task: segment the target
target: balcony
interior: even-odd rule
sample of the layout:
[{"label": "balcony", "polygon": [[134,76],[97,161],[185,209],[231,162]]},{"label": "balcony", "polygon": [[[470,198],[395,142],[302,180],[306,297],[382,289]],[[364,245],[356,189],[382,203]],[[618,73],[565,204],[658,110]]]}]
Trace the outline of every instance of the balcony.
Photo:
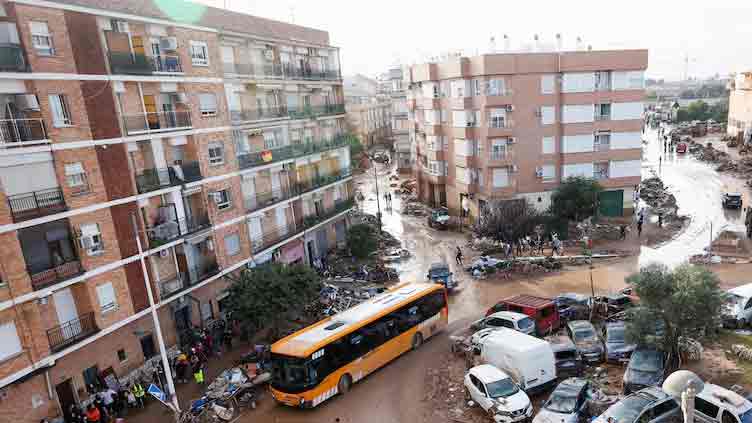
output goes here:
[{"label": "balcony", "polygon": [[176,278],[159,283],[160,298],[164,299],[171,295],[181,292],[197,284],[206,279],[219,273],[219,268],[215,260],[211,259],[202,265],[187,268],[185,272],[180,272]]},{"label": "balcony", "polygon": [[177,239],[211,227],[208,215],[202,214],[200,215],[182,219],[168,221],[155,225],[147,230],[150,248],[156,248]]},{"label": "balcony", "polygon": [[135,177],[137,188],[139,193],[144,193],[153,191],[161,188],[183,184],[197,181],[202,179],[199,162],[194,161],[177,165],[167,168],[160,168],[146,169]]},{"label": "balcony", "polygon": [[238,164],[241,169],[245,169],[261,165],[268,164],[280,161],[326,151],[344,146],[349,145],[350,141],[349,137],[345,135],[335,136],[335,137],[318,142],[301,144],[288,145],[278,148],[247,153],[238,155]]},{"label": "balcony", "polygon": [[244,75],[249,76],[254,75],[254,65],[250,63],[243,63],[223,62],[223,70],[225,74]]},{"label": "balcony", "polygon": [[288,224],[287,226],[281,227],[277,226],[265,227],[266,233],[259,237],[251,238],[251,249],[254,254],[257,254],[262,251],[297,234],[304,229],[303,225],[299,224]]},{"label": "balcony", "polygon": [[147,133],[166,132],[191,129],[192,127],[190,112],[186,111],[173,111],[171,112],[152,112],[127,115],[123,115],[123,125],[127,135],[137,135]]},{"label": "balcony", "polygon": [[50,189],[14,195],[7,198],[13,221],[18,222],[58,213],[67,210],[67,208],[62,190],[59,187]]},{"label": "balcony", "polygon": [[179,56],[175,55],[158,55],[151,58],[152,65],[152,69],[154,73],[183,73],[182,65]]},{"label": "balcony", "polygon": [[288,116],[287,106],[276,106],[274,107],[269,107],[246,110],[239,111],[233,110],[230,111],[231,121],[236,124],[246,122],[250,122],[259,120],[280,118],[284,118]]},{"label": "balcony", "polygon": [[345,113],[345,108],[344,104],[328,104],[330,105],[314,106],[312,107],[314,116],[318,116],[337,115]]},{"label": "balcony", "polygon": [[345,199],[335,203],[334,207],[331,208],[318,215],[311,215],[304,217],[303,222],[304,228],[309,229],[314,226],[330,218],[335,216],[340,213],[353,207],[354,205],[354,200],[351,196],[351,198]]},{"label": "balcony", "polygon": [[24,72],[28,71],[24,57],[23,50],[19,44],[0,44],[0,71],[11,72]]},{"label": "balcony", "polygon": [[29,271],[32,287],[35,290],[43,289],[57,283],[74,277],[83,273],[83,269],[79,260],[77,259],[73,259],[69,261],[39,272],[35,272]]},{"label": "balcony", "polygon": [[38,144],[45,144],[50,142],[47,136],[46,130],[44,122],[41,118],[29,118],[27,119],[0,119],[0,146],[6,147],[15,146],[24,146]]},{"label": "balcony", "polygon": [[344,179],[351,176],[352,172],[350,168],[346,168],[339,171],[326,175],[322,175],[312,178],[307,181],[299,182],[297,183],[299,195]]},{"label": "balcony", "polygon": [[611,120],[611,115],[609,114],[597,114],[594,116],[594,120],[597,121],[604,121]]},{"label": "balcony", "polygon": [[281,188],[279,189],[258,193],[253,197],[244,199],[244,204],[246,212],[250,213],[272,205],[279,202],[286,200],[301,193],[295,188]]},{"label": "balcony", "polygon": [[146,75],[151,75],[156,66],[152,58],[141,54],[133,54],[129,52],[108,52],[111,70],[113,74]]},{"label": "balcony", "polygon": [[99,328],[97,327],[93,311],[82,315],[75,319],[64,323],[47,330],[47,335],[51,352],[57,352],[86,338],[98,332]]},{"label": "balcony", "polygon": [[339,70],[330,70],[326,71],[320,70],[314,70],[301,68],[290,64],[287,64],[282,67],[285,78],[289,79],[308,80],[341,80]]},{"label": "balcony", "polygon": [[284,75],[283,70],[281,64],[265,64],[258,66],[254,67],[262,71],[261,75],[256,75],[268,78],[282,78]]}]

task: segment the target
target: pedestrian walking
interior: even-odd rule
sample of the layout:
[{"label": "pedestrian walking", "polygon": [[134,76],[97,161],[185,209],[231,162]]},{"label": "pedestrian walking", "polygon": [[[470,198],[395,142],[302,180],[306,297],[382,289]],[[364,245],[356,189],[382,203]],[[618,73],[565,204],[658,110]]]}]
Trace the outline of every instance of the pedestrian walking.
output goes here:
[{"label": "pedestrian walking", "polygon": [[388,193],[388,198],[390,210],[392,207],[392,194],[390,193]]},{"label": "pedestrian walking", "polygon": [[202,361],[198,359],[195,355],[192,360],[193,376],[196,383],[200,385],[204,384],[204,376],[203,365]]},{"label": "pedestrian walking", "polygon": [[659,213],[658,220],[658,224],[659,228],[662,228],[663,222],[663,213]]},{"label": "pedestrian walking", "polygon": [[144,408],[144,401],[145,391],[142,385],[139,381],[135,381],[132,386],[132,392],[135,397],[136,403],[139,408]]},{"label": "pedestrian walking", "polygon": [[387,209],[389,208],[388,193],[384,193],[383,195],[385,204],[385,206]]},{"label": "pedestrian walking", "polygon": [[110,387],[106,387],[108,388],[101,392],[103,404],[107,411],[108,415],[112,415],[115,412],[114,407],[115,401],[117,397],[117,393]]},{"label": "pedestrian walking", "polygon": [[456,263],[460,265],[463,265],[462,258],[462,252],[459,246],[456,246]]},{"label": "pedestrian walking", "polygon": [[641,235],[643,223],[643,220],[641,219],[639,219],[637,223],[638,239]]},{"label": "pedestrian walking", "polygon": [[620,240],[625,240],[626,236],[626,225],[622,224],[621,226],[620,224]]}]

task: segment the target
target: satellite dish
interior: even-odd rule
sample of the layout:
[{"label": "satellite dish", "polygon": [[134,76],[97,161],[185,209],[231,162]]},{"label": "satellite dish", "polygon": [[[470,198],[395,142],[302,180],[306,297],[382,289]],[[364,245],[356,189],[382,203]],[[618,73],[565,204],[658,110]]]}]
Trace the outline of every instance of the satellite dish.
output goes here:
[{"label": "satellite dish", "polygon": [[668,394],[676,398],[681,398],[682,393],[690,386],[698,393],[704,389],[704,382],[693,372],[686,370],[678,370],[669,375],[662,384],[662,389]]}]

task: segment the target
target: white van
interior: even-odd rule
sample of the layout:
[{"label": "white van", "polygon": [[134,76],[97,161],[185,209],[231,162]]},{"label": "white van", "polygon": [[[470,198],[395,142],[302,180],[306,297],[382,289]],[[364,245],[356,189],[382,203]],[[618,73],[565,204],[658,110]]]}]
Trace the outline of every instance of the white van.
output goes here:
[{"label": "white van", "polygon": [[752,420],[752,403],[740,395],[723,387],[706,382],[702,391],[695,396],[695,420],[702,423],[750,423]]},{"label": "white van", "polygon": [[723,325],[727,327],[744,327],[752,322],[752,284],[747,284],[730,289],[726,292],[727,296],[722,311]]},{"label": "white van", "polygon": [[549,343],[538,338],[511,329],[501,328],[487,335],[481,342],[481,361],[493,365],[506,372],[527,392],[543,390],[556,383],[557,378],[556,371],[556,365],[553,351]]}]

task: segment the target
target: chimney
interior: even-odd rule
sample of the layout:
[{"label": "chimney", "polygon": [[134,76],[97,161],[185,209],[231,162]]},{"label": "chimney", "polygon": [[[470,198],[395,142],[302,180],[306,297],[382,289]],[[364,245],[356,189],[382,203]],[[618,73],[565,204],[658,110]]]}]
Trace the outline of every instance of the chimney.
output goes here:
[{"label": "chimney", "polygon": [[538,34],[535,34],[534,37],[534,50],[535,52],[539,52],[541,50],[540,47],[540,43]]},{"label": "chimney", "polygon": [[510,41],[509,37],[505,34],[504,33],[503,40],[503,44],[504,52],[509,52],[510,50]]},{"label": "chimney", "polygon": [[556,36],[556,47],[557,51],[561,52],[563,49],[562,42],[562,38],[560,33],[557,33]]},{"label": "chimney", "polygon": [[496,44],[495,37],[491,36],[489,42],[489,53],[491,54],[495,54],[496,52]]}]

